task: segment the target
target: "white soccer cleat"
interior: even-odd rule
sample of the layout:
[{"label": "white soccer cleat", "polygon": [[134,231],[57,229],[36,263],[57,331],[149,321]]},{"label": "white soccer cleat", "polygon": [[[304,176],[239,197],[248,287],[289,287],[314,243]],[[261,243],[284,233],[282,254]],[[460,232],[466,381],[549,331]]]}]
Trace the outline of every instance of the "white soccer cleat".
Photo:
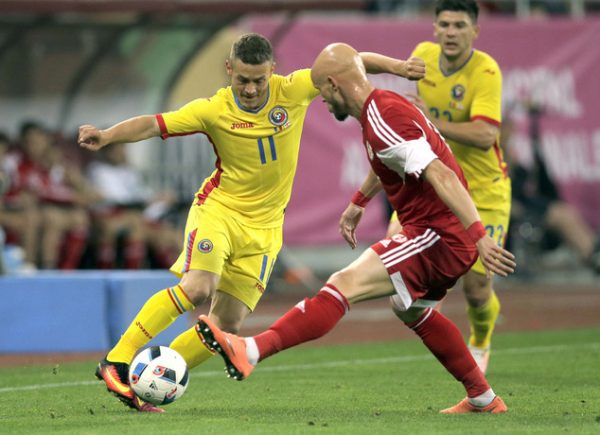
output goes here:
[{"label": "white soccer cleat", "polygon": [[473,346],[468,346],[470,352],[481,371],[485,374],[487,370],[489,361],[490,351],[489,347],[485,348],[481,348]]}]

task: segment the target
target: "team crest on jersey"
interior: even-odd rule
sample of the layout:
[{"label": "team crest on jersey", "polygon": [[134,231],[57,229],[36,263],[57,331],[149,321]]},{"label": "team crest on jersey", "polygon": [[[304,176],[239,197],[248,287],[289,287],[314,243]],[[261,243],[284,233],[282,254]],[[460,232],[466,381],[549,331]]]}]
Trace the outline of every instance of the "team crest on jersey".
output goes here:
[{"label": "team crest on jersey", "polygon": [[452,98],[459,101],[463,99],[464,98],[465,90],[464,86],[460,84],[457,84],[452,88],[451,93]]},{"label": "team crest on jersey", "polygon": [[275,126],[278,127],[284,126],[289,121],[289,117],[287,112],[282,106],[277,106],[270,110],[268,117],[270,122]]},{"label": "team crest on jersey", "polygon": [[204,253],[208,253],[212,251],[213,247],[213,242],[208,239],[203,239],[198,243],[197,247],[200,252]]}]

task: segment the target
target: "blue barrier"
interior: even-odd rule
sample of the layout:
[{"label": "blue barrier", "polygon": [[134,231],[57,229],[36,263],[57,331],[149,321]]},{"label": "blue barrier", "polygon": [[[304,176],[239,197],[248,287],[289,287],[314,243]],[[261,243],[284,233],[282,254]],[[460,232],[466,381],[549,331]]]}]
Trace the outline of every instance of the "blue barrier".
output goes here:
[{"label": "blue barrier", "polygon": [[[109,276],[107,288],[108,292],[109,317],[108,328],[109,339],[112,346],[118,341],[121,335],[129,325],[139,310],[148,299],[159,290],[175,285],[179,281],[176,276],[168,272],[161,272],[147,271],[134,273],[128,272],[114,272]],[[149,345],[167,345],[178,335],[190,326],[188,315],[184,314],[177,319],[173,324],[159,335],[150,341]]]},{"label": "blue barrier", "polygon": [[[177,283],[177,278],[168,272],[160,271],[119,272],[80,271],[67,273],[53,272],[41,272],[31,276],[18,276],[0,277],[0,353],[21,352],[72,352],[105,351],[114,345],[146,300],[156,292]],[[189,316],[183,314],[168,329],[152,340],[150,344],[167,344],[182,331],[189,327]]]}]

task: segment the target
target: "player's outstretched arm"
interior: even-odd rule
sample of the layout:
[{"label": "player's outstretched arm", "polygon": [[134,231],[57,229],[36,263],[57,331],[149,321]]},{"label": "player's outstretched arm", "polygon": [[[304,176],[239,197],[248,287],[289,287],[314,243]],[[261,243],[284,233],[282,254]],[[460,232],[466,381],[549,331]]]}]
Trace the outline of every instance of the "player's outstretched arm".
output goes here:
[{"label": "player's outstretched arm", "polygon": [[360,188],[353,196],[350,203],[345,210],[342,215],[339,222],[339,230],[342,236],[354,250],[357,245],[355,230],[362,217],[366,205],[382,188],[381,184],[378,178],[371,169]]},{"label": "player's outstretched arm", "polygon": [[440,198],[460,220],[478,249],[479,255],[489,277],[492,272],[504,276],[513,272],[516,265],[514,255],[496,244],[494,240],[486,233],[482,225],[476,208],[468,192],[460,182],[456,174],[437,158],[431,162],[425,169],[423,173],[424,179],[431,184]]},{"label": "player's outstretched arm", "polygon": [[425,62],[421,59],[417,57],[411,57],[406,60],[404,60],[393,58],[376,53],[368,52],[360,52],[360,56],[365,66],[367,73],[373,74],[386,73],[394,74],[405,78],[409,80],[421,80],[425,75]]},{"label": "player's outstretched arm", "polygon": [[107,129],[102,130],[92,125],[83,125],[79,127],[78,144],[84,148],[96,151],[109,144],[114,143],[127,143],[136,142],[160,135],[160,128],[155,116],[151,115],[142,115],[121,122]]}]

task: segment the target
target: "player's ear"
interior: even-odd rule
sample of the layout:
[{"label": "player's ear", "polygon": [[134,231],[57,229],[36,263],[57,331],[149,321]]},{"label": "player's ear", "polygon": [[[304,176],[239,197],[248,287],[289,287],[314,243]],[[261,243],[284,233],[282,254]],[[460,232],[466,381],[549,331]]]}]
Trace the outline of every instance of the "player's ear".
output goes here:
[{"label": "player's ear", "polygon": [[227,74],[227,75],[231,77],[233,72],[232,64],[231,63],[230,59],[226,59],[225,62],[225,66]]},{"label": "player's ear", "polygon": [[473,26],[474,38],[475,39],[479,36],[480,30],[480,26],[481,25],[477,24]]},{"label": "player's ear", "polygon": [[337,81],[331,76],[327,76],[327,80],[331,87],[333,92],[337,91],[338,87]]}]

